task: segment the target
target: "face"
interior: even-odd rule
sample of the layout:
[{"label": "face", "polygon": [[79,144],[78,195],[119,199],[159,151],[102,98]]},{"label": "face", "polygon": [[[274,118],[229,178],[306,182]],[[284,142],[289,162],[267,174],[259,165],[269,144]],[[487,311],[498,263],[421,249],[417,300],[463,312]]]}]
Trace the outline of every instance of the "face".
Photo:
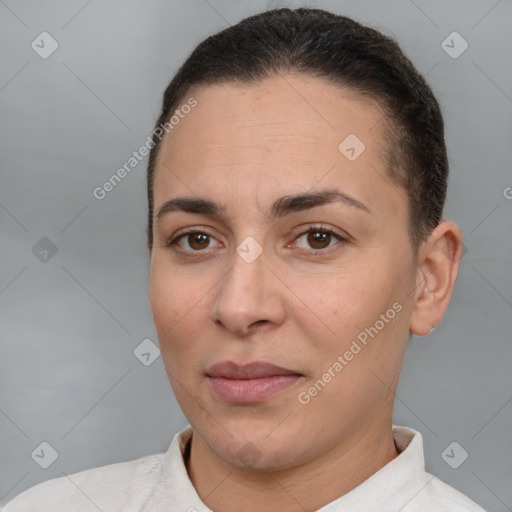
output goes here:
[{"label": "face", "polygon": [[408,334],[416,272],[408,231],[408,210],[405,192],[387,178],[382,131],[382,113],[376,104],[320,79],[291,74],[248,85],[222,84],[190,90],[197,104],[166,137],[159,153],[154,184],[154,244],[151,250],[150,302],[165,364],[175,395],[194,432],[218,459],[241,468],[250,459],[254,468],[275,469],[292,467],[318,457],[355,436],[368,435],[390,422],[393,398]]}]

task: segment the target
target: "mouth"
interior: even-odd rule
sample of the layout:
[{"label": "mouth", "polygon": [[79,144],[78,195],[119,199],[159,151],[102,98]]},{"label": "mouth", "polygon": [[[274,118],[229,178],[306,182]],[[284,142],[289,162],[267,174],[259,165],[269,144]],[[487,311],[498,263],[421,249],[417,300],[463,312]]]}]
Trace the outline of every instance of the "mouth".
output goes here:
[{"label": "mouth", "polygon": [[216,397],[228,402],[238,404],[251,404],[260,402],[292,386],[305,377],[299,372],[263,362],[254,362],[244,365],[239,365],[230,361],[226,361],[212,366],[206,373],[212,391]]}]

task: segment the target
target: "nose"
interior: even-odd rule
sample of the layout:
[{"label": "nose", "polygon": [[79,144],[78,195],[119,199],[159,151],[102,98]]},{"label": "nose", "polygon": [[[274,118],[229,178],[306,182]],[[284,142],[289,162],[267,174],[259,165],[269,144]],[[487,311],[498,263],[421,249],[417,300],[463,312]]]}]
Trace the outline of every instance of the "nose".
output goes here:
[{"label": "nose", "polygon": [[239,336],[245,336],[261,325],[269,324],[278,325],[284,321],[285,313],[284,303],[280,295],[284,287],[276,275],[276,271],[267,266],[263,252],[255,260],[249,263],[235,251],[229,262],[230,267],[224,277],[215,289],[216,295],[214,304],[211,311],[211,320],[216,324]]}]

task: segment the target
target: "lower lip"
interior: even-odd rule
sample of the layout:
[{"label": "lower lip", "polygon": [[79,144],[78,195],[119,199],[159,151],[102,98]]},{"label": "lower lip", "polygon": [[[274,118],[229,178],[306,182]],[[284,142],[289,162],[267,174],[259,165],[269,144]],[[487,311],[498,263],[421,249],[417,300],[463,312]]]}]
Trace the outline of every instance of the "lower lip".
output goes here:
[{"label": "lower lip", "polygon": [[273,395],[293,385],[303,377],[300,375],[277,375],[262,378],[242,380],[230,379],[222,377],[207,377],[215,393],[224,400],[232,403],[243,404],[248,404],[260,402]]}]

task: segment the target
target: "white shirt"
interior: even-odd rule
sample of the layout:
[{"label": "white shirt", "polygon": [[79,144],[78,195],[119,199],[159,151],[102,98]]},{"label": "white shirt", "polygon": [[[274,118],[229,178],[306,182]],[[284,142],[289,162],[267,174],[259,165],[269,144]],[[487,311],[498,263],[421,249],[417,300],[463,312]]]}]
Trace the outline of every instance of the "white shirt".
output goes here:
[{"label": "white shirt", "polygon": [[[4,512],[107,512],[212,512],[200,499],[188,475],[183,457],[184,450],[192,432],[190,426],[175,435],[167,452],[127,462],[109,465],[53,479],[35,486],[20,494],[3,508]],[[346,494],[321,508],[318,512],[486,512],[462,494],[425,471],[422,439],[420,433],[405,427],[393,426],[393,435],[400,454],[361,484]]]}]

